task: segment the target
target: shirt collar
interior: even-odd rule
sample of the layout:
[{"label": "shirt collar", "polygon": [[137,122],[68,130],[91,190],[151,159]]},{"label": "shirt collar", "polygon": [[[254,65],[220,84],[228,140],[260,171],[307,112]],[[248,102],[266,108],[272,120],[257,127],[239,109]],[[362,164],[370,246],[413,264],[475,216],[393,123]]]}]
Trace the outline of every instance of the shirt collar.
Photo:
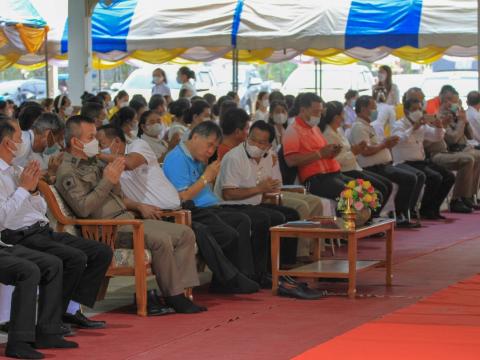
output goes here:
[{"label": "shirt collar", "polygon": [[304,120],[299,117],[301,116],[297,116],[295,120],[295,123],[299,126],[306,129],[313,129],[310,125],[306,124]]},{"label": "shirt collar", "polygon": [[9,169],[11,165],[7,164],[4,160],[0,158],[0,169],[1,171],[5,171]]},{"label": "shirt collar", "polygon": [[356,121],[360,121],[358,122],[362,123],[367,126],[371,127],[371,124],[362,118],[358,116],[357,115]]},{"label": "shirt collar", "polygon": [[193,157],[188,148],[185,142],[180,142],[179,147],[180,145],[180,149],[184,152],[184,154],[188,157],[193,161],[196,161]]}]

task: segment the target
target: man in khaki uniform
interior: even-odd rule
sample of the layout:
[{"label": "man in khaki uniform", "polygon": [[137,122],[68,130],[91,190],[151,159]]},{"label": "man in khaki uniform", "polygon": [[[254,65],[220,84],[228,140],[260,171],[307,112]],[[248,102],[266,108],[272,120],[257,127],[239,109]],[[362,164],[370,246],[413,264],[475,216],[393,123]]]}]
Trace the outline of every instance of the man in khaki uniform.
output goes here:
[{"label": "man in khaki uniform", "polygon": [[[105,167],[95,159],[98,152],[98,142],[96,138],[96,128],[93,120],[79,116],[74,116],[67,121],[65,138],[67,147],[67,151],[58,170],[55,186],[76,215],[81,218],[126,219],[134,219],[133,211],[140,213],[144,219],[145,243],[146,247],[152,252],[152,268],[166,304],[174,308],[176,312],[187,313],[193,313],[202,311],[207,309],[196,305],[184,296],[184,288],[195,287],[199,284],[195,258],[195,237],[193,231],[187,226],[160,221],[156,213],[158,209],[152,206],[134,202],[124,197],[119,187],[119,178],[125,167],[124,158],[119,158]],[[131,233],[131,228],[119,228],[119,232]]]}]

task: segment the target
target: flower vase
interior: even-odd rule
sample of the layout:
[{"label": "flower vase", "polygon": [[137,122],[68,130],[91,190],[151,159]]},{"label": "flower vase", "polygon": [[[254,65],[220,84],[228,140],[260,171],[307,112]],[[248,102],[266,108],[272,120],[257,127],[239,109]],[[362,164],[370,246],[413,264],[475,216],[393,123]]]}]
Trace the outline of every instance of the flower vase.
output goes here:
[{"label": "flower vase", "polygon": [[365,225],[370,218],[371,216],[371,209],[367,207],[365,207],[361,210],[356,210],[355,213],[356,211],[355,223],[356,227],[359,227]]}]

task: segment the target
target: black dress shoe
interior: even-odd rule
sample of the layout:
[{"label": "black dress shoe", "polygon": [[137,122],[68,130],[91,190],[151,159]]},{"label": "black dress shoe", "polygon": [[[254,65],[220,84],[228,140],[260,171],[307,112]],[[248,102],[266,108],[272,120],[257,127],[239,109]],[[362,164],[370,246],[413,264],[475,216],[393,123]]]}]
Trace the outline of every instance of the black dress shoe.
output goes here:
[{"label": "black dress shoe", "polygon": [[440,219],[435,211],[431,210],[421,210],[420,213],[420,215],[422,219],[431,220],[436,220]]},{"label": "black dress shoe", "polygon": [[[162,304],[159,296],[156,289],[152,289],[147,291],[147,316],[159,316],[172,314],[176,313],[174,309],[170,307],[166,306]],[[134,303],[136,306],[136,297],[134,293]]]},{"label": "black dress shoe", "polygon": [[29,343],[25,342],[8,342],[5,351],[5,355],[6,357],[22,359],[42,359],[45,357],[42,353],[35,350]]},{"label": "black dress shoe", "polygon": [[64,322],[75,326],[82,329],[100,329],[106,327],[106,321],[98,321],[89,319],[79,310],[74,314],[65,313],[63,316],[63,320]]},{"label": "black dress shoe", "polygon": [[67,349],[78,348],[78,344],[76,342],[70,341],[65,340],[62,336],[58,335],[47,335],[43,334],[41,335],[37,334],[37,337],[34,346],[37,349]]},{"label": "black dress shoe", "polygon": [[409,229],[420,228],[421,226],[421,224],[411,222],[407,220],[402,220],[404,221],[397,221],[396,223],[396,227],[399,228]]},{"label": "black dress shoe", "polygon": [[308,300],[317,300],[326,297],[327,293],[324,291],[316,291],[310,288],[310,291],[306,291],[300,287],[293,287],[285,286],[284,284],[280,284],[278,291],[278,295],[281,296],[291,297],[299,299]]},{"label": "black dress shoe", "polygon": [[437,218],[437,219],[442,220],[446,220],[447,218],[445,216],[441,215],[441,213],[440,212],[436,212],[435,214]]},{"label": "black dress shoe", "polygon": [[455,213],[471,213],[473,212],[472,208],[468,207],[461,199],[455,199],[450,202],[450,212]]},{"label": "black dress shoe", "polygon": [[75,330],[73,330],[70,324],[66,324],[64,323],[60,326],[62,333],[62,335],[65,337],[72,337],[76,335],[76,334]]},{"label": "black dress shoe", "polygon": [[480,205],[476,204],[474,200],[469,198],[462,198],[463,203],[468,207],[474,210],[480,210]]}]

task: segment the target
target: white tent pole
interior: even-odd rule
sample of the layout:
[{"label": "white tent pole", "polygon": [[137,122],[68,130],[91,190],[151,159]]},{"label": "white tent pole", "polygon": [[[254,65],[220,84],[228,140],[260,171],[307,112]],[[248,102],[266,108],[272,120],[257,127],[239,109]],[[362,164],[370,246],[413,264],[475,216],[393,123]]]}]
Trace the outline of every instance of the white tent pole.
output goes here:
[{"label": "white tent pole", "polygon": [[50,97],[50,90],[51,86],[49,76],[49,68],[48,49],[48,31],[45,31],[44,43],[45,63],[45,69],[46,89],[46,98]]},{"label": "white tent pole", "polygon": [[480,12],[480,0],[477,0],[477,61],[478,87],[478,91],[480,91],[480,68],[479,64],[480,58]]}]

